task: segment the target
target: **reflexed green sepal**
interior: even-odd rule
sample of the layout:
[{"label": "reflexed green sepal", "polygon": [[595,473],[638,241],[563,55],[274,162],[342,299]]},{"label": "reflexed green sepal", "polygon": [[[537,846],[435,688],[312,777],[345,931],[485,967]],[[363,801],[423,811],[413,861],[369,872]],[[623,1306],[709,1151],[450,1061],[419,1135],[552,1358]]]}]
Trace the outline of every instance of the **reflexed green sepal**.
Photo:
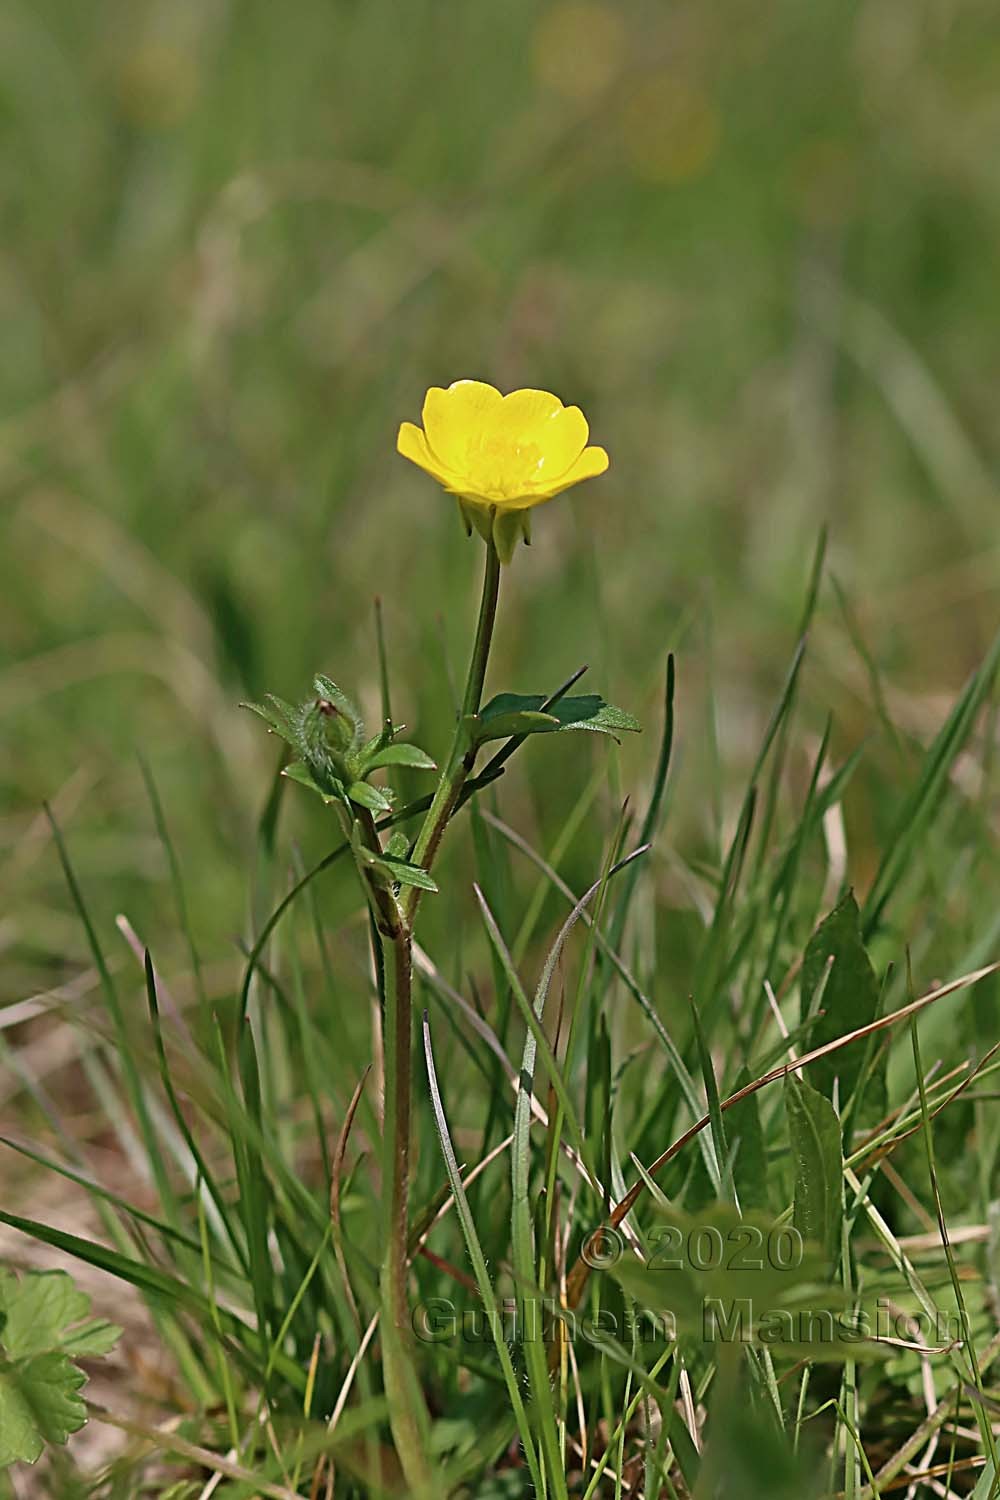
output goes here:
[{"label": "reflexed green sepal", "polygon": [[530,545],[531,535],[530,512],[528,507],[518,508],[492,505],[462,497],[457,497],[460,515],[467,534],[471,536],[473,529],[487,542],[493,541],[501,564],[509,564],[519,540],[523,539],[525,543]]},{"label": "reflexed green sepal", "polygon": [[505,565],[510,563],[517,543],[523,535],[522,512],[508,511],[496,511],[493,524],[493,539],[500,562]]}]

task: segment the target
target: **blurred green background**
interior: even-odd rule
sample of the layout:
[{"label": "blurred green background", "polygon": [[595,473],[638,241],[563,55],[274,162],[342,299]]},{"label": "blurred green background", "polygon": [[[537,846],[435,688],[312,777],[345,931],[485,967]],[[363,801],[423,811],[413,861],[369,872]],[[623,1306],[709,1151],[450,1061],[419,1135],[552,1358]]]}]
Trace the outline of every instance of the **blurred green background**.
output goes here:
[{"label": "blurred green background", "polygon": [[[154,766],[207,957],[231,969],[246,918],[246,873],[276,751],[235,704],[269,689],[295,699],[319,667],[378,713],[372,598],[382,595],[397,714],[435,752],[447,739],[450,676],[462,673],[481,567],[448,502],[393,451],[398,421],[418,418],[424,388],[463,376],[547,388],[584,407],[612,470],[538,515],[535,545],[507,573],[491,687],[545,692],[587,660],[592,685],[655,727],[665,649],[678,647],[680,760],[672,832],[713,853],[728,777],[745,770],[792,651],[810,557],[823,522],[855,630],[887,676],[895,720],[918,735],[934,727],[994,628],[999,578],[996,506],[1000,191],[1000,19],[992,0],[581,3],[264,0],[8,0],[0,17],[0,329],[2,844],[0,927],[11,999],[57,983],[87,961],[39,807],[53,800],[103,932],[121,909],[155,948],[173,943],[164,864],[134,753]],[[830,589],[821,606],[803,698],[814,731],[834,708],[841,753],[877,724],[869,676]],[[579,793],[578,747],[525,751],[498,794],[543,845]],[[290,798],[288,834],[318,857],[332,837],[306,796]],[[859,878],[881,811],[861,786],[847,809]],[[622,751],[621,789],[639,791],[652,771],[650,734]],[[578,874],[592,878],[600,839],[583,838]],[[816,743],[802,733],[800,774]]]}]

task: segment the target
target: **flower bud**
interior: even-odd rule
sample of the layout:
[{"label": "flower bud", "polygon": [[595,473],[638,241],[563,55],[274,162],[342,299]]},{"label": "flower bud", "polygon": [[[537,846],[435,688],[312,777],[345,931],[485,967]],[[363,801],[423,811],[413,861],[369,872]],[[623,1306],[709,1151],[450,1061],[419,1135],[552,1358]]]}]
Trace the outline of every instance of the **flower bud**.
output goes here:
[{"label": "flower bud", "polygon": [[320,721],[326,742],[334,753],[342,754],[351,748],[356,736],[357,722],[351,719],[345,709],[326,698],[321,697],[316,702],[315,709]]}]

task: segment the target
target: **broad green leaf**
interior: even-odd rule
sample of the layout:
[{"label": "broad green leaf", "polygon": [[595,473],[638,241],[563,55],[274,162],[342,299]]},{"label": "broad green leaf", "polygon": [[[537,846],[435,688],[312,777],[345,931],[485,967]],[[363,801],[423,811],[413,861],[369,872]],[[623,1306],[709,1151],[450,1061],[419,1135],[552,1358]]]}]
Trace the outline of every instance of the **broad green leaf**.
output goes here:
[{"label": "broad green leaf", "polygon": [[90,1298],[78,1290],[66,1272],[30,1272],[19,1279],[11,1272],[0,1272],[0,1468],[16,1461],[35,1462],[47,1442],[63,1443],[86,1422],[86,1405],[77,1393],[87,1378],[71,1358],[108,1353],[122,1331],[103,1320],[89,1319]]},{"label": "broad green leaf", "polygon": [[792,1227],[762,1215],[739,1212],[732,1204],[716,1203],[692,1217],[672,1210],[647,1232],[649,1248],[645,1264],[629,1251],[609,1271],[640,1308],[665,1319],[665,1333],[706,1344],[735,1342],[760,1344],[785,1357],[844,1358],[877,1352],[865,1343],[865,1328],[858,1330],[845,1295],[827,1285],[826,1266],[816,1246],[806,1242]]},{"label": "broad green leaf", "polygon": [[526,695],[506,693],[493,698],[470,723],[470,735],[476,743],[517,735],[584,730],[616,736],[622,732],[639,731],[639,724],[630,714],[607,703],[597,694],[561,698],[545,707],[547,700],[543,695]]},{"label": "broad green leaf", "polygon": [[375,813],[391,812],[393,804],[391,797],[386,791],[363,781],[356,781],[347,788],[347,795],[351,801]]},{"label": "broad green leaf", "polygon": [[84,1356],[107,1353],[120,1336],[122,1330],[102,1320],[89,1318],[91,1298],[77,1289],[68,1273],[60,1271],[26,1273],[20,1280],[11,1272],[4,1271],[0,1273],[0,1349],[12,1360],[28,1359],[40,1353],[59,1350]]},{"label": "broad green leaf", "polygon": [[[701,1316],[701,1302],[698,1285],[689,1268],[682,1266],[668,1270],[640,1261],[637,1255],[629,1251],[610,1269],[610,1273],[641,1310],[669,1317],[677,1334],[697,1335]],[[655,1243],[651,1259],[656,1257]]]},{"label": "broad green leaf", "polygon": [[[768,1187],[768,1166],[757,1095],[750,1094],[738,1103],[730,1107],[726,1115],[728,1139],[736,1153],[733,1165],[733,1177],[742,1209],[767,1209],[769,1200]],[[735,1081],[736,1091],[751,1082],[749,1070],[742,1068]]]},{"label": "broad green leaf", "polygon": [[465,722],[471,740],[477,744],[510,737],[556,731],[559,727],[559,721],[551,714],[534,711],[512,711],[493,715],[487,721],[482,714],[469,717]]},{"label": "broad green leaf", "polygon": [[355,820],[351,835],[351,848],[359,863],[377,875],[386,885],[397,884],[413,886],[433,893],[439,891],[436,883],[423,867],[386,851],[377,852],[367,847],[362,835],[360,823]]},{"label": "broad green leaf", "polygon": [[433,878],[420,865],[384,853],[378,860],[378,864],[386,870],[393,881],[400,884],[412,886],[434,893],[439,889]]},{"label": "broad green leaf", "polygon": [[63,1339],[61,1345],[62,1350],[73,1358],[96,1358],[104,1356],[111,1351],[121,1336],[122,1329],[104,1319],[92,1319],[83,1324],[80,1328]]},{"label": "broad green leaf", "polygon": [[[0,1223],[29,1235],[60,1252],[92,1265],[165,1302],[168,1307],[183,1307],[192,1313],[207,1331],[213,1327],[210,1305],[203,1294],[188,1281],[174,1275],[143,1259],[127,1256],[100,1243],[56,1228],[38,1220],[15,1215],[0,1207]],[[250,1325],[236,1312],[224,1306],[215,1308],[228,1352],[245,1364],[244,1342],[253,1335]],[[304,1390],[306,1378],[301,1366],[282,1352],[275,1362],[275,1367],[296,1391]],[[312,1206],[312,1201],[302,1188],[302,1206]],[[290,1183],[300,1187],[296,1179],[290,1177]]]},{"label": "broad green leaf", "polygon": [[0,1273],[0,1312],[4,1313],[0,1331],[0,1343],[8,1356],[15,1360],[25,1359],[57,1347],[65,1330],[85,1318],[90,1310],[90,1298],[77,1289],[69,1275],[63,1272],[31,1273],[19,1281],[11,1272]]},{"label": "broad green leaf", "polygon": [[794,1074],[788,1074],[785,1084],[785,1104],[795,1165],[794,1224],[805,1240],[819,1246],[831,1264],[839,1257],[843,1212],[843,1172],[840,1121],[830,1101]]},{"label": "broad green leaf", "polygon": [[421,770],[437,770],[436,763],[418,746],[404,742],[389,745],[364,758],[365,772],[384,767],[397,766]]},{"label": "broad green leaf", "polygon": [[[820,986],[824,985],[819,1003],[822,1013],[809,1032],[809,1047],[819,1047],[875,1020],[879,991],[877,978],[862,941],[860,911],[852,891],[848,893],[818,926],[805,951],[801,982],[801,1020],[805,1022]],[[861,1042],[839,1049],[814,1063],[809,1074],[818,1089],[832,1100],[834,1079],[839,1078],[839,1102],[842,1108],[852,1094],[864,1062],[865,1042]]]},{"label": "broad green leaf", "polygon": [[87,1418],[85,1402],[77,1393],[87,1378],[63,1353],[40,1354],[19,1364],[0,1361],[0,1468],[19,1461],[33,1463],[40,1457],[46,1442],[64,1444],[70,1435],[84,1426]]},{"label": "broad green leaf", "polygon": [[803,1445],[803,1451],[796,1451],[789,1433],[783,1431],[769,1403],[735,1399],[733,1388],[713,1385],[714,1406],[710,1406],[707,1428],[709,1438],[703,1461],[717,1477],[716,1494],[736,1500],[816,1500],[827,1488],[820,1455]]}]

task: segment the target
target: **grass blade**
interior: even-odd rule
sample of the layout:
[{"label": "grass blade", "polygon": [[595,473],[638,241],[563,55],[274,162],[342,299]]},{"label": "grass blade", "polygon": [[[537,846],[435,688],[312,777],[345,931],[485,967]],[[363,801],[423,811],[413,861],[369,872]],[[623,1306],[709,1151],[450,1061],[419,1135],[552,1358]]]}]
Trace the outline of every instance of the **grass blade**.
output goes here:
[{"label": "grass blade", "polygon": [[442,1153],[460,1224],[501,1367],[532,1481],[539,1495],[544,1494],[544,1485],[527,1415],[521,1398],[519,1384],[502,1331],[502,1320],[483,1252],[471,1213],[448,1128],[435,1067],[428,1016],[425,1010],[423,1018],[423,1037],[429,1089]]}]

